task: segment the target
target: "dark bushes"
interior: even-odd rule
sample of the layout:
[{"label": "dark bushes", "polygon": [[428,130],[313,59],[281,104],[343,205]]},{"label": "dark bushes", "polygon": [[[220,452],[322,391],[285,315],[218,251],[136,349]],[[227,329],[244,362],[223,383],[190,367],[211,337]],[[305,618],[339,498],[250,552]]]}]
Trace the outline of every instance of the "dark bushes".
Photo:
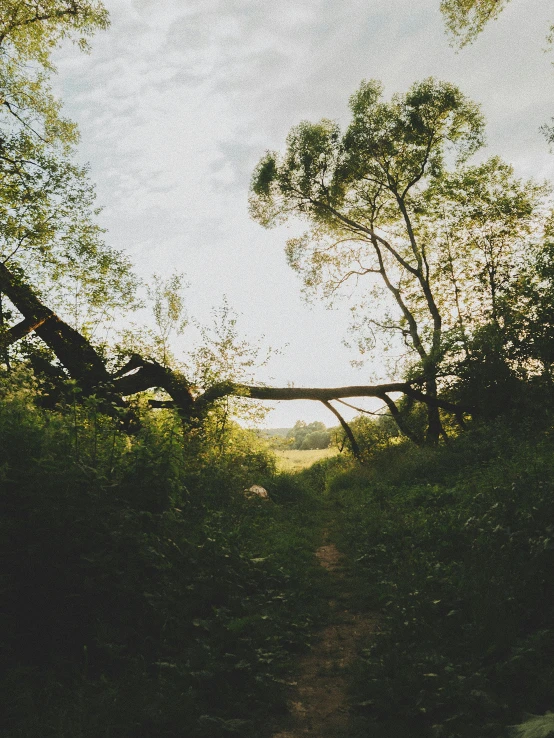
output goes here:
[{"label": "dark bushes", "polygon": [[[13,376],[0,401],[0,586],[2,602],[0,610],[0,732],[7,738],[99,738],[220,737],[227,734],[259,735],[270,713],[283,705],[281,680],[286,676],[290,654],[303,646],[318,612],[314,597],[318,574],[312,559],[315,498],[290,480],[278,481],[271,458],[237,427],[231,429],[223,449],[211,441],[209,421],[201,437],[184,437],[180,424],[167,412],[143,414],[141,431],[133,438],[119,431],[116,422],[99,414],[94,402],[54,411],[39,409],[26,379],[15,388]],[[244,487],[260,482],[276,488],[273,501],[244,500]]]},{"label": "dark bushes", "polygon": [[377,454],[369,471],[349,471],[343,487],[339,474],[330,488],[343,522],[342,545],[354,557],[360,600],[367,606],[381,610],[381,633],[375,644],[369,644],[358,663],[354,699],[357,704],[361,735],[389,736],[402,731],[411,736],[442,736],[450,738],[503,735],[507,725],[521,722],[526,713],[542,714],[554,705],[554,585],[551,577],[554,564],[554,460],[550,432],[531,432],[529,425],[518,437],[503,423],[478,426],[443,449],[418,449],[408,444],[393,445]]}]

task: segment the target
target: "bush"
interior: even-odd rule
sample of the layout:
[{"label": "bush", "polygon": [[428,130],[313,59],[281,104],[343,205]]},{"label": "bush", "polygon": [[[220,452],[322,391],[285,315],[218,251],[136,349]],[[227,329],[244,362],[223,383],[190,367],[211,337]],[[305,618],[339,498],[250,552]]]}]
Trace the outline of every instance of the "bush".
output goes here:
[{"label": "bush", "polygon": [[[232,426],[224,443],[215,445],[209,423],[200,434],[186,433],[170,411],[146,412],[137,407],[142,426],[133,437],[121,431],[118,421],[100,414],[94,400],[50,412],[37,406],[37,394],[26,378],[11,377],[0,386],[0,545],[2,606],[0,616],[0,732],[7,738],[166,738],[185,735],[194,738],[220,738],[223,734],[260,735],[270,713],[283,707],[283,686],[292,653],[304,647],[319,613],[317,594],[319,571],[314,560],[313,521],[318,509],[314,496],[297,484],[290,493],[291,480],[276,477],[273,459]],[[246,500],[242,490],[263,480],[276,489],[273,501]]]},{"label": "bush", "polygon": [[518,437],[504,424],[478,425],[443,449],[419,449],[405,442],[376,453],[371,467],[362,471],[354,467],[333,479],[329,488],[344,527],[340,544],[356,561],[355,572],[362,604],[381,610],[381,632],[376,642],[367,645],[358,663],[354,696],[363,735],[388,736],[402,731],[414,736],[457,738],[474,736],[498,738],[509,725],[522,721],[526,712],[543,713],[554,704],[554,590],[551,573],[554,563],[553,525],[554,515],[554,461],[550,434],[531,433],[527,426]]}]

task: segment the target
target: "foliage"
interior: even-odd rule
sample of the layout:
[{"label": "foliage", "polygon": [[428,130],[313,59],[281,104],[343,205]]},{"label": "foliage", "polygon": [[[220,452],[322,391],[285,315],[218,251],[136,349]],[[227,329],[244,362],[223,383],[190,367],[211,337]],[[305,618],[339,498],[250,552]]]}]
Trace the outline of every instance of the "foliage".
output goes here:
[{"label": "foliage", "polygon": [[[500,14],[511,0],[441,0],[440,7],[444,17],[445,23],[453,45],[461,48],[473,42],[491,20],[496,20]],[[554,144],[554,127],[553,123],[541,125],[541,130],[550,144]],[[548,45],[551,46],[554,39],[554,25],[551,25],[547,37]]]},{"label": "foliage", "polygon": [[175,272],[165,280],[154,272],[151,280],[152,284],[147,287],[147,296],[151,305],[156,329],[148,331],[143,329],[142,346],[136,346],[137,340],[131,331],[126,331],[127,352],[135,342],[134,351],[149,355],[158,361],[163,367],[175,366],[177,362],[171,350],[171,337],[182,335],[188,324],[187,313],[183,294],[185,287],[189,286],[184,280],[184,274]]},{"label": "foliage", "polygon": [[[230,382],[241,382],[250,383],[254,381],[254,371],[266,365],[275,351],[269,347],[263,347],[261,342],[264,336],[256,343],[243,338],[237,327],[238,317],[224,296],[221,306],[212,310],[212,321],[210,325],[199,326],[201,342],[190,352],[189,365],[191,374],[198,386],[203,387]],[[225,397],[215,404],[212,412],[218,416],[220,424],[224,429],[230,417],[240,417],[249,422],[258,422],[264,418],[268,409],[250,399],[238,395]]]},{"label": "foliage", "polygon": [[[549,227],[549,194],[545,186],[516,178],[512,168],[495,156],[479,165],[468,165],[467,158],[482,147],[484,123],[479,108],[452,85],[429,78],[385,103],[379,82],[364,82],[350,100],[352,120],[344,135],[336,124],[325,119],[315,125],[304,121],[290,131],[284,155],[269,152],[260,162],[252,178],[251,213],[266,228],[295,216],[308,222],[310,229],[304,236],[290,240],[286,248],[290,265],[304,278],[305,289],[332,301],[348,284],[349,295],[358,295],[356,326],[362,352],[394,346],[396,357],[404,355],[403,371],[422,382],[431,396],[455,383],[459,367],[471,354],[471,342],[491,325],[502,330],[507,319],[501,308],[526,270],[529,255],[542,252]],[[441,431],[437,409],[429,406],[429,436],[436,441]]]},{"label": "foliage", "polygon": [[63,117],[60,102],[51,92],[50,77],[54,71],[50,55],[63,39],[72,38],[86,51],[88,37],[108,23],[107,12],[98,0],[1,0],[0,10],[0,259],[12,269],[21,270],[27,280],[77,327],[86,332],[121,306],[132,304],[136,285],[127,257],[104,243],[101,229],[96,222],[98,211],[93,187],[88,178],[87,168],[75,164],[71,156],[79,135],[75,124]]},{"label": "foliage", "polygon": [[490,20],[496,19],[510,0],[441,0],[441,10],[445,19],[446,25],[454,43],[461,47],[472,42]]},{"label": "foliage", "polygon": [[361,454],[364,461],[369,461],[384,448],[388,447],[400,439],[400,434],[397,426],[389,415],[383,415],[377,418],[364,415],[360,415],[353,420],[350,425],[359,445]]},{"label": "foliage", "polygon": [[554,714],[548,711],[544,716],[535,716],[530,718],[522,724],[513,728],[513,733],[514,738],[548,738],[554,734]]},{"label": "foliage", "polygon": [[331,434],[323,422],[315,421],[308,424],[304,421],[299,420],[286,436],[291,442],[291,448],[296,449],[304,450],[323,449],[328,448],[331,443]]},{"label": "foliage", "polygon": [[550,572],[553,564],[552,530],[554,457],[551,448],[551,432],[519,417],[511,428],[506,421],[477,425],[442,449],[418,448],[407,443],[391,444],[372,455],[371,465],[345,467],[345,460],[328,473],[329,490],[339,516],[336,535],[343,549],[352,557],[360,604],[380,611],[381,630],[377,641],[361,649],[353,690],[361,734],[387,735],[406,733],[423,737],[463,738],[476,735],[498,738],[508,726],[522,721],[526,713],[542,713],[554,704],[552,657],[554,651],[553,590]]},{"label": "foliage", "polygon": [[[230,429],[225,446],[216,448],[209,430],[197,437],[169,412],[136,407],[142,426],[133,437],[123,431],[117,421],[100,414],[93,398],[53,411],[39,408],[29,379],[14,372],[0,384],[0,528],[2,605],[0,731],[7,738],[96,738],[100,735],[135,738],[161,738],[178,735],[213,738],[228,734],[260,735],[271,712],[282,709],[291,656],[305,644],[321,610],[317,594],[319,572],[314,557],[318,505],[314,492],[300,481],[275,475],[272,458],[237,427]],[[246,500],[242,491],[255,482],[269,488],[271,501]]]}]

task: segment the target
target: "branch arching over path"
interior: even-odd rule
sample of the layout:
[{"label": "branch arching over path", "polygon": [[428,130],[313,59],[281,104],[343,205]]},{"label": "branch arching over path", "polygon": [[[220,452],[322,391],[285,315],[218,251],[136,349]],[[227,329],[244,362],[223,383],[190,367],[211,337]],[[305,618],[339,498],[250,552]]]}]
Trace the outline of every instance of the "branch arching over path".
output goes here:
[{"label": "branch arching over path", "polygon": [[9,270],[5,263],[0,263],[0,292],[5,294],[23,316],[23,321],[9,329],[4,335],[5,346],[13,343],[33,330],[48,345],[71,378],[79,382],[85,393],[95,394],[121,406],[127,405],[127,397],[151,389],[163,389],[172,400],[153,402],[154,407],[174,407],[184,419],[200,419],[217,400],[230,396],[240,396],[260,400],[311,400],[321,402],[336,416],[350,441],[354,455],[359,455],[359,449],[350,427],[330,402],[344,398],[375,397],[384,401],[389,407],[394,404],[388,394],[400,393],[412,399],[450,412],[459,417],[464,412],[471,413],[471,409],[425,393],[418,388],[418,382],[394,382],[375,385],[355,385],[331,388],[285,387],[272,387],[232,382],[217,383],[198,392],[185,376],[152,360],[135,354],[119,371],[110,374],[105,361],[86,338],[60,318],[40,300],[34,290],[17,274]]}]

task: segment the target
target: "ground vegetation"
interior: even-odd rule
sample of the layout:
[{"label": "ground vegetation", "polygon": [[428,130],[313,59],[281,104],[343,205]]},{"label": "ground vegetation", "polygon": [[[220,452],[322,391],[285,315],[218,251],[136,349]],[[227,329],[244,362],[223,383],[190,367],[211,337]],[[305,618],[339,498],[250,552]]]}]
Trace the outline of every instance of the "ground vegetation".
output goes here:
[{"label": "ground vegetation", "polygon": [[[349,658],[333,660],[341,688],[335,711],[342,733],[450,738],[548,735],[552,725],[554,640],[552,571],[553,501],[554,229],[549,189],[541,183],[522,180],[497,156],[474,163],[485,133],[481,110],[455,86],[429,78],[387,100],[378,81],[363,82],[351,99],[351,123],[343,134],[332,120],[299,124],[289,134],[285,152],[264,155],[252,179],[251,214],[266,227],[294,217],[306,221],[308,232],[287,244],[289,264],[301,274],[307,291],[332,301],[348,284],[356,295],[356,333],[361,352],[395,349],[394,381],[332,388],[270,387],[255,382],[259,352],[241,339],[231,307],[224,301],[186,359],[175,358],[172,342],[191,321],[183,299],[184,276],[154,277],[145,296],[153,311],[153,328],[124,330],[111,344],[100,336],[102,326],[136,304],[137,283],[125,255],[110,247],[97,223],[94,188],[74,155],[79,132],[51,91],[52,50],[67,38],[86,51],[88,36],[108,25],[106,9],[97,0],[0,0],[0,676],[0,732],[7,738],[208,738],[278,736],[299,655],[305,654],[301,689],[308,693],[325,640],[336,611],[350,633],[358,621],[372,622],[365,642],[345,649]],[[308,399],[323,403],[337,418],[337,454],[322,424],[297,423],[291,435],[297,452],[320,460],[297,474],[280,471],[268,445],[236,422],[237,415],[259,417],[251,401]],[[469,40],[504,3],[443,3],[443,9]],[[383,407],[370,411],[352,404],[353,397],[377,397]],[[339,405],[361,413],[351,424],[344,421]],[[346,717],[347,676],[350,680],[350,722]],[[349,605],[336,608],[339,594]]]}]

